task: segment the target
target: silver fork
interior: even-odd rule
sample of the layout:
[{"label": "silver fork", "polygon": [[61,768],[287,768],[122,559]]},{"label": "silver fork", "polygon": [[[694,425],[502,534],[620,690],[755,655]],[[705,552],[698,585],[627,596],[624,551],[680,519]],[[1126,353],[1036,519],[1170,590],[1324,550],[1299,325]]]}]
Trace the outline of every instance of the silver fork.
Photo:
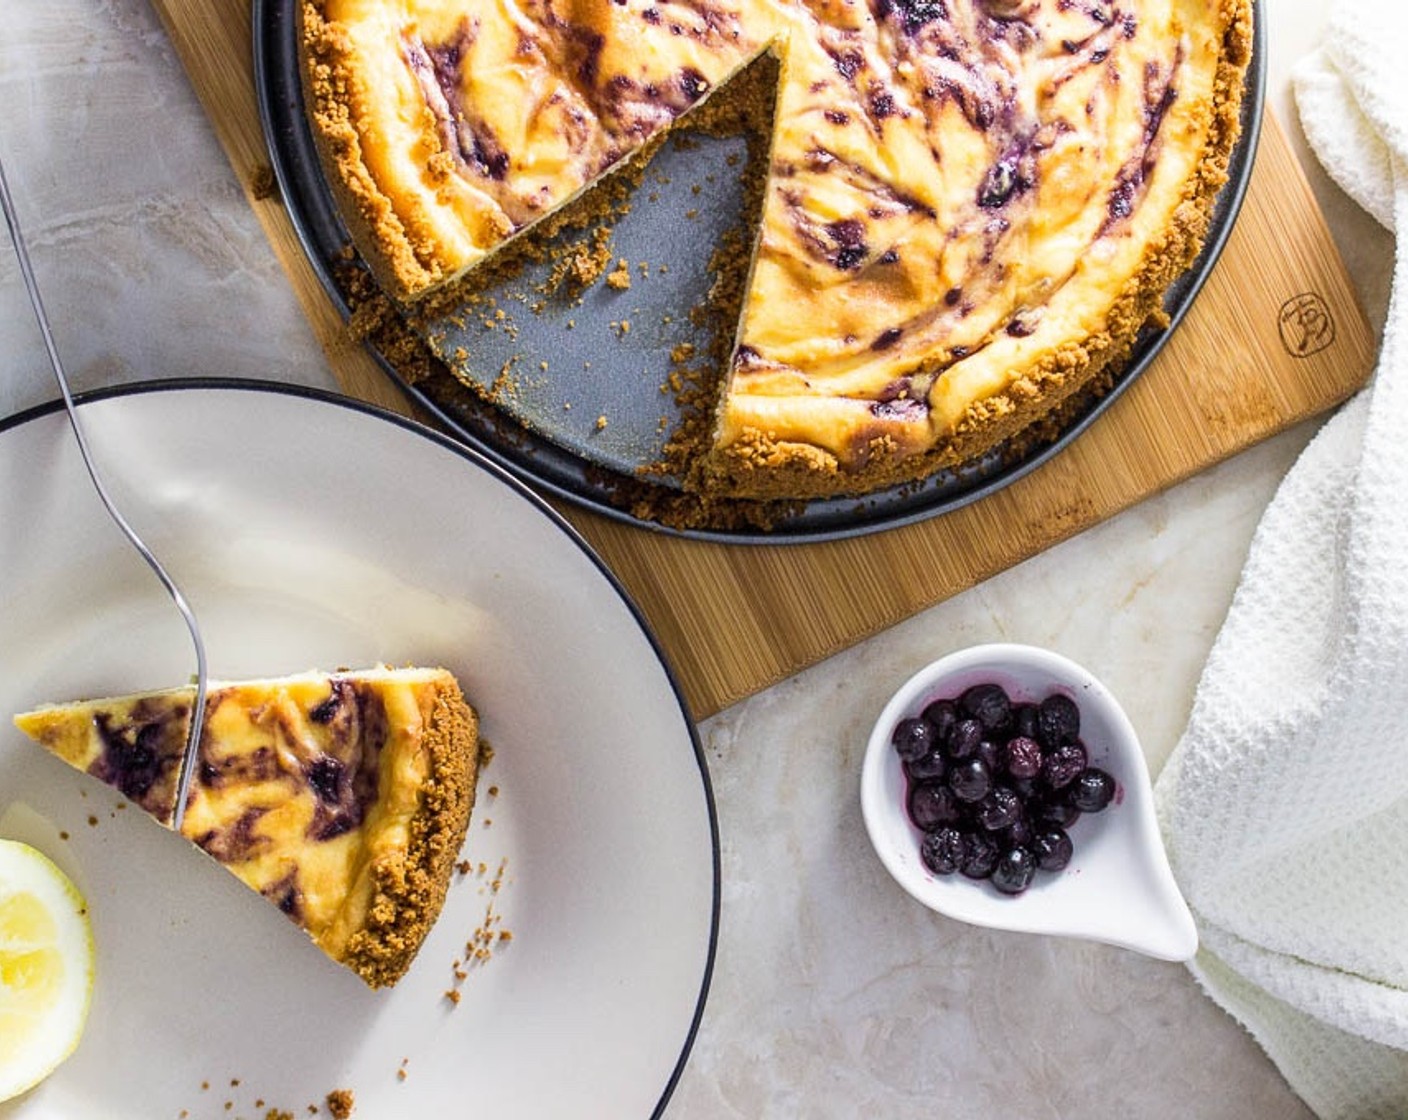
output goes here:
[{"label": "silver fork", "polygon": [[0,202],[27,293],[87,472],[108,514],[155,574],[182,615],[194,646],[197,664],[196,694],[191,715],[185,751],[178,777],[176,802],[173,809],[172,828],[179,832],[183,820],[204,720],[208,677],[205,649],[195,613],[171,576],[115,505],[92,456],[50,327],[30,261],[3,166],[0,160]]}]

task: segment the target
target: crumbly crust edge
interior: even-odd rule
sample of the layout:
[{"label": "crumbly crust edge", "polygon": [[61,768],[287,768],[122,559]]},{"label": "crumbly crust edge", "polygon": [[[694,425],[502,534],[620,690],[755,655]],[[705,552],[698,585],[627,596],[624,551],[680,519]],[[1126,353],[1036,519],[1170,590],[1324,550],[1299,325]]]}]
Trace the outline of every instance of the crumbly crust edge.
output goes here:
[{"label": "crumbly crust edge", "polygon": [[340,960],[373,989],[392,986],[406,973],[442,909],[474,805],[480,757],[477,713],[466,701],[457,683],[449,675],[436,685],[423,735],[429,763],[418,810],[411,821],[406,851],[380,860],[371,869],[371,894],[365,927],[351,937]]},{"label": "crumbly crust edge", "polygon": [[363,158],[356,107],[367,96],[359,79],[355,53],[345,28],[327,19],[320,0],[305,0],[297,6],[297,30],[309,123],[328,186],[354,244],[383,289],[395,299],[408,301],[449,279],[447,267],[436,259],[433,243],[417,248],[391,201],[372,176]]},{"label": "crumbly crust edge", "polygon": [[775,440],[765,432],[749,431],[738,443],[706,452],[693,485],[714,496],[770,500],[831,498],[920,481],[941,470],[976,461],[1006,441],[1040,424],[1081,392],[1091,389],[1128,359],[1143,327],[1163,316],[1162,300],[1169,286],[1189,268],[1201,250],[1238,139],[1245,78],[1251,56],[1253,36],[1251,0],[1219,0],[1223,44],[1214,81],[1207,138],[1196,175],[1191,176],[1161,243],[1153,243],[1141,269],[1111,305],[1106,331],[1057,348],[1002,391],[971,405],[951,436],[924,453],[896,456],[885,439],[876,440],[861,467],[848,469],[829,451],[809,443]]}]

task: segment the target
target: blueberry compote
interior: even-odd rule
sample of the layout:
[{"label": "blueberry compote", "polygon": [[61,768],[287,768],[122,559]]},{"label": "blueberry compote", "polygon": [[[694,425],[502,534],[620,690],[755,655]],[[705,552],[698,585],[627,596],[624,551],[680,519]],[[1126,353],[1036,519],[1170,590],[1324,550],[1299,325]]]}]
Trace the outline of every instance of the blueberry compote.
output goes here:
[{"label": "blueberry compote", "polygon": [[919,715],[900,720],[890,738],[906,773],[906,811],[911,822],[924,834],[920,844],[921,860],[934,873],[989,881],[999,892],[1013,896],[1025,891],[1039,872],[1055,873],[1064,869],[1072,857],[1072,841],[1067,831],[1082,814],[1102,811],[1116,798],[1116,784],[1110,773],[1089,764],[1087,750],[1080,736],[1080,711],[1072,698],[1056,692],[1035,704],[1014,700],[1001,685],[985,682],[973,685],[956,697],[933,700]]}]

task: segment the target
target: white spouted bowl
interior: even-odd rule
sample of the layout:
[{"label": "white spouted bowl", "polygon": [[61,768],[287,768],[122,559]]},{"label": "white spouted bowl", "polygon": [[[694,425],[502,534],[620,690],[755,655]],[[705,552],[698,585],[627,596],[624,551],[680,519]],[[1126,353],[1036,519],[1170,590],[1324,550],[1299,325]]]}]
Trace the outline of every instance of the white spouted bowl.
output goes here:
[{"label": "white spouted bowl", "polygon": [[[1001,929],[1096,940],[1169,961],[1187,961],[1197,952],[1198,935],[1190,912],[1172,876],[1155,817],[1150,779],[1138,735],[1113,695],[1088,670],[1050,650],[1015,644],[988,644],[953,652],[920,670],[895,693],[876,721],[864,758],[861,786],[862,810],[869,836],[882,864],[910,895],[933,910],[964,922]],[[907,778],[890,736],[901,719],[918,715],[934,700],[957,697],[970,686],[987,682],[1001,684],[1015,702],[1038,702],[1057,691],[1074,699],[1081,713],[1080,737],[1088,750],[1089,764],[1107,770],[1116,781],[1115,799],[1102,812],[1085,814],[1068,830],[1075,850],[1067,867],[1059,872],[1038,871],[1032,885],[1020,895],[1004,895],[988,882],[930,872],[920,857],[921,832],[909,819],[906,808]]]}]

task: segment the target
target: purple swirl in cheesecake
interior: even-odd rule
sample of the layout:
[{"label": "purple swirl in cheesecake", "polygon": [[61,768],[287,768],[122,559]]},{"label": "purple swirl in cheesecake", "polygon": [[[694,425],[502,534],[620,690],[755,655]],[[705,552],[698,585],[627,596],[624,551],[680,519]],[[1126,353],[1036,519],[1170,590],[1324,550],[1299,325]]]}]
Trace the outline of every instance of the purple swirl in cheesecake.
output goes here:
[{"label": "purple swirl in cheesecake", "polygon": [[491,129],[471,112],[461,91],[461,72],[464,58],[473,44],[477,31],[476,26],[464,19],[452,38],[444,42],[432,44],[408,35],[403,40],[407,63],[420,82],[426,101],[438,119],[446,149],[456,155],[463,166],[479,176],[495,181],[505,180],[509,167],[509,156]]},{"label": "purple swirl in cheesecake", "polygon": [[155,698],[144,698],[133,705],[126,719],[119,722],[104,712],[95,718],[94,725],[102,745],[101,751],[89,768],[89,773],[115,788],[158,819],[169,821],[173,811],[180,768],[187,745],[189,710],[188,704]]}]

